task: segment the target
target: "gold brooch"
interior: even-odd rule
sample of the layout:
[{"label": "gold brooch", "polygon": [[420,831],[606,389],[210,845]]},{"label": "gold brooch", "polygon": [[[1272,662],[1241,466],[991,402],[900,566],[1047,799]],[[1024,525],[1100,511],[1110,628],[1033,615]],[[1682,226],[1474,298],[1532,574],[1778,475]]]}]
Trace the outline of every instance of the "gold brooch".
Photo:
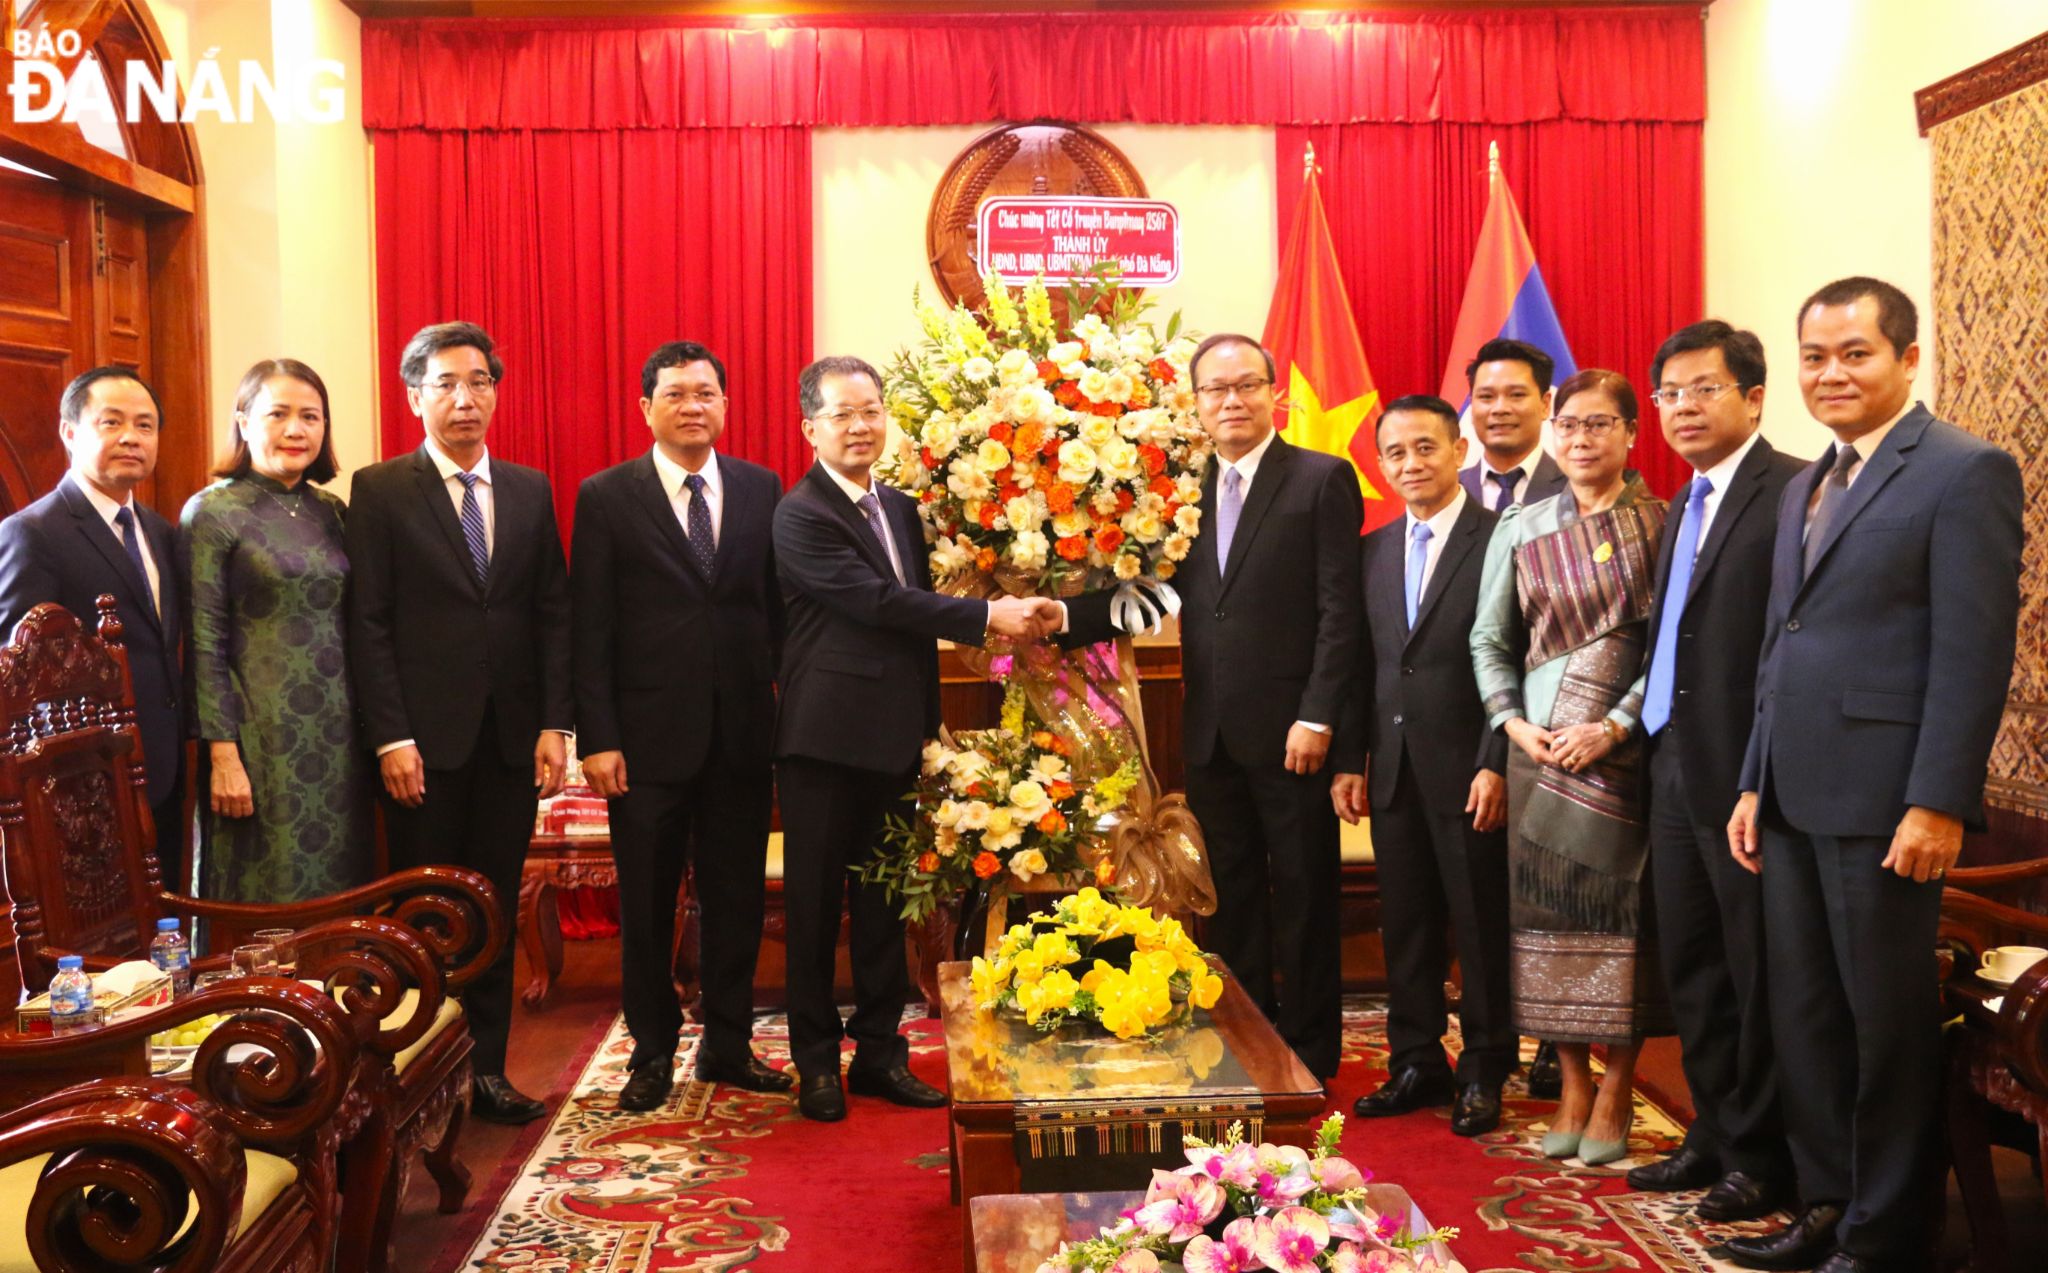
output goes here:
[{"label": "gold brooch", "polygon": [[1598,545],[1593,554],[1595,562],[1601,564],[1607,563],[1614,556],[1614,550],[1611,541],[1604,541]]}]

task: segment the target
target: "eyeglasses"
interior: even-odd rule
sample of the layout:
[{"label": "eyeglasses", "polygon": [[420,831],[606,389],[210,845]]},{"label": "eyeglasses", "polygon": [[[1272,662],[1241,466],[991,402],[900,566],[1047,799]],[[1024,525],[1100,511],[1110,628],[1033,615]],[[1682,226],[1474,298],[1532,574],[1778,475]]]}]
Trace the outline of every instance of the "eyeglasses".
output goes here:
[{"label": "eyeglasses", "polygon": [[1704,406],[1726,391],[1738,387],[1731,384],[1704,384],[1687,387],[1681,386],[1656,390],[1649,395],[1651,402],[1660,407],[1673,407],[1681,405],[1689,399]]},{"label": "eyeglasses", "polygon": [[663,393],[664,401],[672,403],[693,403],[699,406],[711,406],[722,398],[723,394],[715,390],[704,389],[687,393],[679,391]]},{"label": "eyeglasses", "polygon": [[460,389],[467,389],[473,397],[481,398],[494,392],[496,381],[492,376],[479,374],[462,380],[449,375],[420,385],[422,391],[434,396],[445,397],[452,396]]},{"label": "eyeglasses", "polygon": [[1260,378],[1230,383],[1214,383],[1198,387],[1196,391],[1201,400],[1212,405],[1220,404],[1234,394],[1242,400],[1248,400],[1260,390],[1272,384],[1272,380]]},{"label": "eyeglasses", "polygon": [[1580,434],[1595,440],[1603,438],[1616,429],[1625,427],[1632,422],[1618,415],[1606,414],[1596,414],[1583,417],[1563,416],[1555,417],[1552,422],[1553,432],[1558,439],[1564,440]]},{"label": "eyeglasses", "polygon": [[880,425],[886,420],[886,411],[880,407],[870,407],[860,410],[842,409],[825,413],[813,418],[829,424],[835,428],[845,428],[857,420],[872,427]]}]

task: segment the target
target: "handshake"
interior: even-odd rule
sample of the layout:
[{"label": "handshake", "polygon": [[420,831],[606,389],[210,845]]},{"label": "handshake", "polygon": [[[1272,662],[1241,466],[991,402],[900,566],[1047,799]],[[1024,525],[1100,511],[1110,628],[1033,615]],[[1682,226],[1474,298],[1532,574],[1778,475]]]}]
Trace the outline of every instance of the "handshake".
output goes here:
[{"label": "handshake", "polygon": [[1027,642],[1039,641],[1057,634],[1062,626],[1065,611],[1059,602],[1048,598],[1004,596],[989,602],[988,630],[992,634]]}]

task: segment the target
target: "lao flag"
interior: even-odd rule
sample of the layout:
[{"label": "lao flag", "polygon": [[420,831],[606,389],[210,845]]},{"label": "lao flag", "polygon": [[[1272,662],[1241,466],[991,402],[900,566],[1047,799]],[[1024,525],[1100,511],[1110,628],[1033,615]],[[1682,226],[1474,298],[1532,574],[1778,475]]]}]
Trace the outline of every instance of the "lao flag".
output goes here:
[{"label": "lao flag", "polygon": [[1560,383],[1578,370],[1549,297],[1532,246],[1510,188],[1500,172],[1497,147],[1490,152],[1489,199],[1443,377],[1441,397],[1468,413],[1470,390],[1465,368],[1486,341],[1501,337],[1522,340],[1548,353],[1556,363],[1553,383]]},{"label": "lao flag", "polygon": [[1373,428],[1380,414],[1380,402],[1353,318],[1316,179],[1312,151],[1307,156],[1306,180],[1282,254],[1278,280],[1262,339],[1274,361],[1279,390],[1284,393],[1285,414],[1279,426],[1291,444],[1349,460],[1357,473],[1366,508],[1363,530],[1370,531],[1402,515],[1404,503],[1383,494],[1368,475],[1378,473]]}]

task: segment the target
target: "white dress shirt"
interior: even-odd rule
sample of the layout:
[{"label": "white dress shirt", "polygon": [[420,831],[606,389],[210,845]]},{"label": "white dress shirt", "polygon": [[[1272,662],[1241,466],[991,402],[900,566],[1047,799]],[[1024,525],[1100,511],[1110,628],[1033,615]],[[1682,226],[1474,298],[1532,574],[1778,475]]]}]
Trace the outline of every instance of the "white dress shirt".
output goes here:
[{"label": "white dress shirt", "polygon": [[[1234,469],[1239,475],[1240,499],[1247,504],[1257,471],[1264,456],[1270,448],[1278,433],[1270,431],[1262,441],[1236,461],[1224,461],[1220,455],[1216,456],[1221,466],[1218,473],[1216,489],[1220,500],[1225,475]],[[1328,735],[1331,731],[1329,724],[1297,721],[1295,723],[1321,734]]]},{"label": "white dress shirt", "polygon": [[1450,503],[1424,522],[1418,522],[1411,511],[1406,516],[1406,548],[1403,555],[1404,569],[1408,553],[1412,552],[1415,530],[1418,525],[1427,525],[1432,535],[1427,542],[1424,570],[1418,597],[1418,609],[1421,597],[1425,596],[1448,537],[1470,497],[1460,482]]},{"label": "white dress shirt", "polygon": [[1696,472],[1695,479],[1706,478],[1710,489],[1704,498],[1695,541],[1695,560],[1700,549],[1704,546],[1719,506],[1736,473],[1761,436],[1758,429],[1732,453],[1710,469]]},{"label": "white dress shirt", "polygon": [[[476,475],[475,494],[482,516],[485,529],[487,554],[495,551],[495,520],[489,457],[487,450],[473,468],[467,471]],[[458,475],[465,470],[436,446],[430,435],[425,440],[425,448],[443,479],[459,523],[465,488]]]},{"label": "white dress shirt", "polygon": [[[691,471],[669,457],[657,444],[652,450],[652,458],[664,491],[687,538],[690,501],[695,497],[684,483]],[[723,489],[716,453],[710,451],[703,466],[696,473],[705,480],[702,492],[709,510],[715,545],[722,533]]]},{"label": "white dress shirt", "polygon": [[[1480,458],[1468,469],[1476,474],[1475,483],[1482,492],[1484,505],[1491,509],[1499,486],[1488,475],[1494,472],[1506,472],[1493,466],[1489,456],[1481,449]],[[1534,470],[1541,462],[1544,450],[1540,445],[1520,460],[1516,471],[1520,474],[1513,483],[1511,504],[1522,504]]]},{"label": "white dress shirt", "polygon": [[126,503],[116,502],[75,472],[70,475],[75,484],[82,490],[118,542],[123,540],[122,530],[114,520],[122,507],[130,507],[134,530],[143,561],[152,603],[161,619],[162,603],[159,570],[140,516],[140,511],[134,504],[132,494]]},{"label": "white dress shirt", "polygon": [[853,482],[828,464],[821,465],[827,475],[857,507],[864,520],[867,514],[858,508],[861,502],[871,494],[876,496],[879,514],[874,523],[879,527],[886,554],[899,584],[908,586],[906,573],[889,525],[885,506],[881,502],[870,474],[870,487],[863,487]]}]

